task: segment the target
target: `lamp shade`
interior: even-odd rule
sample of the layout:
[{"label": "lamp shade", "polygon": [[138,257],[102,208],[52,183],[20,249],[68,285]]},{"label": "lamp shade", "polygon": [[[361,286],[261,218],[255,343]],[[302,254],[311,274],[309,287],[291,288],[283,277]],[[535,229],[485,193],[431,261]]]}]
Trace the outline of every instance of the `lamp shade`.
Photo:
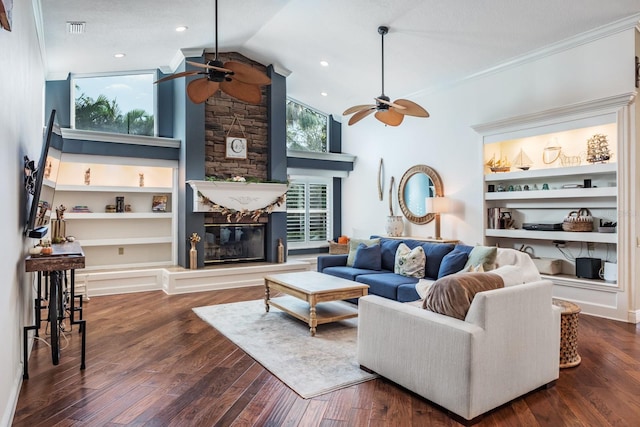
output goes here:
[{"label": "lamp shade", "polygon": [[448,212],[449,208],[449,200],[445,197],[427,197],[425,200],[425,208],[426,212],[431,213],[444,213]]}]

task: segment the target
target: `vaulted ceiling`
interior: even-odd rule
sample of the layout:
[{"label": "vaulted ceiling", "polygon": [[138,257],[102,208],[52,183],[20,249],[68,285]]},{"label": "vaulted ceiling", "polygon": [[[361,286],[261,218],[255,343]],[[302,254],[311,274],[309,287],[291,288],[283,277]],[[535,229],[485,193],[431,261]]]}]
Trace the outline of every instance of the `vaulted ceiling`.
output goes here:
[{"label": "vaulted ceiling", "polygon": [[[435,90],[466,77],[589,30],[640,14],[640,2],[636,0],[590,0],[570,1],[548,0],[219,0],[218,40],[220,52],[237,51],[254,60],[290,72],[287,82],[288,96],[338,117],[350,105],[371,103],[381,92],[381,63],[379,25],[391,27],[385,39],[385,92],[393,99]],[[41,19],[39,25],[49,79],[66,78],[69,72],[78,74],[157,69],[172,73],[181,58],[180,49],[214,48],[214,0],[121,0],[99,1],[75,0],[39,0]],[[86,21],[84,34],[68,34],[67,21]],[[177,26],[189,27],[185,32],[175,32]],[[115,53],[125,53],[123,58],[114,58]],[[321,66],[319,61],[327,61],[329,66]]]}]

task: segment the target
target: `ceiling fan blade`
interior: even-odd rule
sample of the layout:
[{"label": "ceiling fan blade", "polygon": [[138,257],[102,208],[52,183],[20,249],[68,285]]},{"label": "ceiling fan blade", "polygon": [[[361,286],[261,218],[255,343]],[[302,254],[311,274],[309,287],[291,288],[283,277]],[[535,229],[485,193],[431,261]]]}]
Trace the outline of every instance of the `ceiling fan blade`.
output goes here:
[{"label": "ceiling fan blade", "polygon": [[190,64],[190,65],[206,69],[211,69],[223,72],[228,73],[232,72],[232,70],[225,68],[215,66],[191,61],[186,61],[186,63]]},{"label": "ceiling fan blade", "polygon": [[225,65],[223,66],[234,72],[232,78],[244,83],[258,85],[267,85],[271,84],[271,79],[260,71],[246,64],[234,61],[230,61],[223,64]]},{"label": "ceiling fan blade", "polygon": [[216,92],[219,88],[220,84],[217,82],[210,81],[206,78],[202,78],[195,80],[191,81],[187,86],[187,94],[190,100],[195,103],[203,103]]},{"label": "ceiling fan blade", "polygon": [[171,75],[160,79],[154,82],[155,83],[159,83],[177,78],[182,77],[194,75],[201,74],[200,72],[196,71],[184,71],[186,72],[182,72]]},{"label": "ceiling fan blade", "polygon": [[383,103],[398,109],[404,109],[405,107],[396,103],[380,98],[375,98],[375,100],[381,103]]},{"label": "ceiling fan blade", "polygon": [[393,102],[403,107],[403,109],[398,109],[398,112],[402,114],[407,115],[419,117],[425,117],[425,118],[429,117],[429,113],[422,107],[414,102],[404,99],[399,99]]},{"label": "ceiling fan blade", "polygon": [[393,126],[397,126],[401,124],[403,120],[404,116],[392,109],[387,110],[381,110],[376,112],[375,117],[380,121],[388,125]]},{"label": "ceiling fan blade", "polygon": [[224,81],[220,83],[220,89],[229,95],[240,100],[253,104],[260,104],[262,97],[262,92],[259,86],[251,84],[244,83],[234,78],[230,81]]},{"label": "ceiling fan blade", "polygon": [[375,111],[375,106],[369,109],[359,111],[352,116],[348,123],[348,125],[352,125],[356,123],[361,120]]},{"label": "ceiling fan blade", "polygon": [[375,105],[369,104],[367,105],[357,105],[349,108],[343,112],[343,115],[348,115],[362,110],[376,107]]}]

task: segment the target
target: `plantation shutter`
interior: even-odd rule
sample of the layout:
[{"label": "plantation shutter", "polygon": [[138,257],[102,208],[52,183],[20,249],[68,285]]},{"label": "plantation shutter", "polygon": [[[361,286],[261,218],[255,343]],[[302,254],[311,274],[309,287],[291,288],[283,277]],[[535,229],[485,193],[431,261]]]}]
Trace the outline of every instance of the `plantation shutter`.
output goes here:
[{"label": "plantation shutter", "polygon": [[309,184],[308,188],[309,202],[308,204],[309,220],[308,241],[327,241],[327,184]]},{"label": "plantation shutter", "polygon": [[305,242],[305,207],[306,205],[305,200],[305,183],[291,183],[287,195],[286,203],[287,207],[287,242]]},{"label": "plantation shutter", "polygon": [[318,242],[326,244],[329,235],[330,221],[329,185],[325,182],[318,182],[311,179],[299,181],[292,180],[287,195],[287,242],[296,244],[300,247],[317,245]]}]

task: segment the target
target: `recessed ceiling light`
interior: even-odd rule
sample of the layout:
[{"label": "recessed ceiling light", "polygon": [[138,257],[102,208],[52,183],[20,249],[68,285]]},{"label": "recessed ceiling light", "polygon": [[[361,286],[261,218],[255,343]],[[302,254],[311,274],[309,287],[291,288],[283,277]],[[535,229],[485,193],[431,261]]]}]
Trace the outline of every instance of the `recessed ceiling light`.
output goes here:
[{"label": "recessed ceiling light", "polygon": [[330,64],[326,61],[322,60],[321,62],[320,60],[320,65],[324,67],[330,66],[328,65]]},{"label": "recessed ceiling light", "polygon": [[115,56],[113,57],[118,58],[122,58],[126,56],[124,53],[117,53],[113,55]]},{"label": "recessed ceiling light", "polygon": [[321,95],[326,97],[327,95],[328,97],[328,93],[326,92],[321,92]]},{"label": "recessed ceiling light", "polygon": [[183,32],[187,30],[189,28],[186,26],[180,26],[176,27],[175,31],[179,32]]}]

